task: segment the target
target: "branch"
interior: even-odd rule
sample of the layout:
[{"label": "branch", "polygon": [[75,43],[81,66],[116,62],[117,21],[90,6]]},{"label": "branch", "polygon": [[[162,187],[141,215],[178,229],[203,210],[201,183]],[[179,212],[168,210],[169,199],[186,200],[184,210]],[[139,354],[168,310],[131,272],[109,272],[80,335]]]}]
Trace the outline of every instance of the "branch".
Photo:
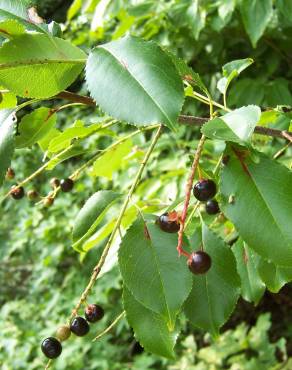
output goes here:
[{"label": "branch", "polygon": [[97,264],[94,268],[90,279],[88,284],[82,294],[79,300],[74,308],[70,317],[70,322],[76,315],[82,304],[86,299],[90,292],[104,264],[109,251],[120,226],[122,219],[127,208],[131,198],[140,180],[145,167],[154,148],[158,140],[162,130],[162,125],[160,125],[146,154],[141,164],[137,173],[130,189],[124,202],[119,215],[112,232]]},{"label": "branch", "polygon": [[[73,93],[67,91],[63,91],[53,98],[68,100],[73,102],[80,103],[90,106],[94,107],[97,105],[91,97],[84,96]],[[292,142],[292,132],[279,130],[260,126],[256,126],[254,132],[254,133],[267,136],[283,138],[291,142]],[[190,125],[201,126],[209,120],[209,118],[191,116],[183,115],[179,115],[179,122],[186,125]],[[209,104],[206,99],[205,103]]]}]

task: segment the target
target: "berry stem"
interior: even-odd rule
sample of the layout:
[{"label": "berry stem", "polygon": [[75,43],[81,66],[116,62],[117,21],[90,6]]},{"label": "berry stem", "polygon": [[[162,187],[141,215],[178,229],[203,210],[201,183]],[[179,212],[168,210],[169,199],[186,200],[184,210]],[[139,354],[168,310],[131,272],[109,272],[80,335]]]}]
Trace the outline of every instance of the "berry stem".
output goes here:
[{"label": "berry stem", "polygon": [[116,317],[116,318],[108,327],[95,337],[92,341],[95,341],[99,339],[106,334],[125,316],[125,311],[123,311],[120,315]]},{"label": "berry stem", "polygon": [[72,311],[69,321],[75,316],[83,302],[86,300],[100,272],[102,267],[104,264],[108,254],[119,228],[121,224],[122,219],[127,208],[131,198],[140,180],[143,173],[145,167],[150,157],[159,138],[162,131],[162,125],[160,125],[150,145],[140,166],[135,178],[127,195],[122,206],[120,213],[116,222],[113,230],[98,262],[94,268],[88,284],[82,294],[79,300]]},{"label": "berry stem", "polygon": [[188,208],[191,194],[192,187],[195,174],[203,148],[206,139],[204,135],[202,135],[197,148],[192,165],[188,181],[187,182],[186,189],[186,193],[184,205],[182,213],[180,219],[180,229],[178,233],[178,243],[177,248],[179,255],[183,255],[187,257],[191,256],[190,255],[187,251],[184,250],[182,246],[183,242],[183,235],[187,213]]}]

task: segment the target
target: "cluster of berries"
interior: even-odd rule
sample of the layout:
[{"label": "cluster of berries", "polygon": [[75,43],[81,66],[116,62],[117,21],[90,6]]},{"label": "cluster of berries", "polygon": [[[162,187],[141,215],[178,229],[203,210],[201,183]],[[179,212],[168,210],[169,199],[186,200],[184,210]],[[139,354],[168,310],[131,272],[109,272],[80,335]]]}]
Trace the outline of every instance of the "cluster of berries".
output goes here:
[{"label": "cluster of berries", "polygon": [[[200,201],[206,202],[205,208],[207,213],[212,215],[219,213],[220,209],[217,201],[213,199],[216,194],[216,185],[214,181],[209,179],[202,179],[195,184],[193,188],[193,193],[196,198]],[[189,268],[192,273],[197,274],[203,274],[207,272],[211,267],[212,262],[210,257],[207,253],[202,250],[198,250],[198,251],[191,253],[188,259],[187,263]],[[157,218],[157,223],[162,231],[170,233],[177,233],[180,228],[179,220],[177,216],[175,217],[172,216],[173,213],[166,213]]]},{"label": "cluster of berries", "polygon": [[[53,178],[50,180],[50,184],[53,189],[57,189],[59,187],[64,192],[69,192],[73,189],[74,185],[74,181],[72,179],[68,178],[67,178],[60,180],[57,178]],[[10,191],[10,195],[13,199],[18,200],[22,199],[25,195],[25,191],[23,186],[21,186],[13,185]],[[31,190],[27,192],[27,198],[32,201],[36,201],[40,197],[38,192],[35,190]],[[48,197],[43,198],[43,204],[47,207],[51,206],[54,202],[54,197],[50,196],[46,196]],[[15,173],[13,169],[12,168],[8,168],[6,175],[6,179],[10,180],[14,179],[15,175]]]},{"label": "cluster of berries", "polygon": [[96,304],[91,304],[86,307],[85,312],[85,318],[80,316],[76,316],[72,321],[70,325],[63,325],[59,327],[56,333],[56,337],[49,337],[43,340],[41,345],[41,349],[45,356],[51,359],[59,357],[62,351],[62,344],[60,343],[70,338],[71,332],[77,336],[81,337],[86,335],[90,331],[89,323],[94,323],[102,319],[104,315],[104,311],[102,307]]}]

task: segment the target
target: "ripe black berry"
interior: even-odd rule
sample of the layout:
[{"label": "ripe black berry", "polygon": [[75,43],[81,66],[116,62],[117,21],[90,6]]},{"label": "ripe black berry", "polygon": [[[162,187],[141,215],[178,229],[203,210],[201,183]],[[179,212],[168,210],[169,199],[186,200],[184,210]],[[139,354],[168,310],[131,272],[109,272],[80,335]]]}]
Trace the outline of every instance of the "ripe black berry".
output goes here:
[{"label": "ripe black berry", "polygon": [[171,220],[168,213],[164,213],[164,214],[158,217],[156,221],[161,230],[170,233],[175,233],[179,231],[180,227],[179,222],[176,220]]},{"label": "ripe black berry", "polygon": [[23,187],[15,187],[15,186],[11,188],[10,193],[11,197],[16,200],[22,199],[23,198],[25,194],[24,189]]},{"label": "ripe black berry", "polygon": [[93,323],[99,321],[104,315],[104,311],[102,307],[98,305],[94,304],[91,304],[87,306],[85,310],[85,316],[87,321],[91,323]]},{"label": "ripe black berry", "polygon": [[196,198],[201,201],[206,201],[214,197],[216,193],[216,185],[214,181],[209,179],[201,179],[203,180],[199,180],[194,186],[193,189],[193,193]]},{"label": "ripe black berry", "polygon": [[216,200],[212,199],[210,200],[208,200],[205,207],[207,213],[211,215],[213,215],[219,213],[220,209],[219,208],[218,202]]},{"label": "ripe black berry", "polygon": [[211,258],[206,252],[202,251],[197,251],[192,253],[188,259],[187,263],[189,268],[192,273],[197,274],[203,274],[207,272],[210,269],[211,265]]},{"label": "ripe black berry", "polygon": [[89,325],[87,321],[83,318],[79,316],[76,316],[72,321],[70,327],[71,332],[78,336],[85,336],[89,331]]},{"label": "ripe black berry", "polygon": [[14,179],[15,175],[15,173],[13,169],[9,167],[7,170],[6,175],[6,179],[9,180]]},{"label": "ripe black berry", "polygon": [[52,188],[56,188],[60,186],[60,180],[57,178],[53,178],[50,180],[50,184]]},{"label": "ripe black berry", "polygon": [[62,346],[61,344],[56,338],[52,337],[47,337],[49,338],[44,339],[41,345],[41,349],[45,356],[51,359],[57,358],[61,354],[62,350]]},{"label": "ripe black berry", "polygon": [[66,340],[70,337],[71,333],[70,328],[68,325],[62,325],[57,329],[56,334],[57,338],[61,341],[65,341]]},{"label": "ripe black berry", "polygon": [[69,192],[73,189],[74,183],[74,181],[72,179],[68,178],[66,179],[62,179],[60,182],[60,186],[62,191],[65,192]]},{"label": "ripe black berry", "polygon": [[35,200],[37,199],[39,195],[37,191],[35,190],[30,190],[29,192],[28,190],[27,196],[29,200]]}]

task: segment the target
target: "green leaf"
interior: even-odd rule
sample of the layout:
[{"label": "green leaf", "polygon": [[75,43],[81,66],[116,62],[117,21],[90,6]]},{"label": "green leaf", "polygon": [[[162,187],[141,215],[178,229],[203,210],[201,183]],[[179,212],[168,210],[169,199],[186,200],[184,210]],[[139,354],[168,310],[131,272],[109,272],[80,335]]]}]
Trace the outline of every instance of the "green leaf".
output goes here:
[{"label": "green leaf", "polygon": [[45,25],[35,24],[30,17],[28,9],[31,2],[27,1],[19,0],[0,0],[0,22],[10,21],[12,20],[16,22],[20,25],[25,27],[29,31],[36,31],[41,33],[45,33],[46,29]]},{"label": "green leaf", "polygon": [[235,142],[242,144],[249,142],[255,127],[261,116],[261,111],[259,107],[254,105],[250,105],[246,107],[242,107],[224,115],[219,118],[215,118],[209,121],[203,126],[201,130],[203,134],[210,138],[214,138]]},{"label": "green leaf", "polygon": [[3,44],[0,50],[0,84],[21,97],[46,98],[54,95],[68,87],[76,78],[82,70],[84,66],[86,56],[83,51],[66,41],[58,38],[49,36],[42,34],[25,34]]},{"label": "green leaf", "polygon": [[15,110],[10,109],[0,110],[0,133],[1,131],[0,138],[0,185],[2,185],[6,172],[11,162],[11,159],[13,155],[14,149],[14,129],[16,122]]},{"label": "green leaf", "polygon": [[6,20],[0,20],[0,34],[4,37],[10,38],[16,36],[18,36],[26,32],[24,26],[17,21],[12,19],[8,19]]},{"label": "green leaf", "polygon": [[96,47],[89,56],[86,68],[87,85],[92,96],[104,111],[118,119],[139,125],[144,125],[156,123],[162,123],[172,129],[178,128],[177,119],[183,104],[184,96],[182,82],[169,56],[154,42],[147,42],[141,39],[130,37],[126,37],[121,39]]},{"label": "green leaf", "polygon": [[255,48],[259,39],[263,34],[272,16],[273,12],[273,0],[266,0],[262,1],[254,0],[245,0],[240,2],[240,9],[244,26],[246,31],[249,36],[253,46]]},{"label": "green leaf", "polygon": [[269,291],[270,291],[274,293],[278,293],[281,288],[287,283],[291,281],[292,281],[292,268],[285,268],[277,266],[271,262],[266,261],[262,259],[259,264],[258,269],[260,275],[262,279],[266,285]]},{"label": "green leaf", "polygon": [[[84,148],[76,146],[74,146],[69,150],[60,155],[59,154],[51,159],[49,162],[49,163],[46,168],[46,170],[52,170],[60,163],[70,158],[78,156],[87,152],[86,151]],[[43,145],[43,141],[40,141],[41,148]],[[51,135],[52,131],[50,131],[48,135],[48,136]],[[53,131],[53,135],[57,133]]]},{"label": "green leaf", "polygon": [[245,58],[247,59],[243,59],[235,60],[226,64],[222,67],[223,74],[224,78],[223,76],[219,81],[218,80],[217,87],[222,94],[226,94],[228,87],[232,80],[236,77],[244,70],[251,65],[254,61],[250,58]]},{"label": "green leaf", "polygon": [[199,74],[193,71],[193,69],[187,65],[185,61],[174,54],[167,50],[166,52],[170,57],[178,72],[182,79],[188,81],[191,85],[196,86],[204,93],[208,96],[210,96],[210,94],[207,88],[203,82]]},{"label": "green leaf", "polygon": [[56,114],[50,108],[42,107],[35,110],[31,113],[23,117],[19,125],[18,130],[19,134],[16,138],[16,147],[21,148],[33,145],[44,138],[56,124]]},{"label": "green leaf", "polygon": [[227,320],[233,311],[239,296],[239,289],[240,283],[236,268],[236,264],[235,259],[229,247],[203,223],[202,228],[202,240],[203,248],[210,256],[212,260],[212,265],[209,271],[203,275],[194,275],[194,279],[193,288],[185,304],[185,312],[187,317],[191,322],[194,325],[208,331],[214,336],[219,335],[219,329]]},{"label": "green leaf", "polygon": [[94,162],[93,169],[91,175],[96,177],[101,176],[111,179],[114,172],[120,169],[122,166],[124,158],[131,152],[133,145],[131,140],[126,140],[126,141],[115,147],[107,151],[103,154]]},{"label": "green leaf", "polygon": [[73,248],[80,251],[82,245],[95,231],[98,225],[104,217],[107,210],[113,203],[119,199],[120,195],[112,191],[106,190],[101,190],[92,195],[86,202],[85,204],[79,212],[77,216],[74,224],[72,233],[73,241]]},{"label": "green leaf", "polygon": [[52,153],[58,152],[68,147],[71,143],[73,139],[84,138],[88,136],[94,132],[99,130],[102,126],[99,124],[94,124],[87,127],[85,127],[83,122],[79,120],[77,120],[72,127],[67,128],[66,130],[55,138],[51,140],[49,145],[48,150]]},{"label": "green leaf", "polygon": [[[264,258],[269,259],[276,264],[281,266],[292,267],[292,230],[291,225],[292,203],[292,173],[287,168],[259,153],[257,163],[254,163],[249,155],[248,151],[244,151],[234,148],[236,152],[228,153],[230,157],[228,162],[221,172],[220,189],[222,201],[221,202],[221,208],[225,215],[232,221],[240,235],[248,245]],[[229,201],[232,196],[233,200]]]},{"label": "green leaf", "polygon": [[[16,95],[14,93],[8,92],[3,92],[1,93],[2,101],[0,98],[0,110],[9,108],[13,108],[16,107],[17,103]],[[0,87],[0,90],[4,89],[2,88],[4,87]]]},{"label": "green leaf", "polygon": [[173,349],[177,338],[177,331],[170,331],[164,319],[158,314],[148,309],[135,299],[129,290],[124,285],[123,298],[123,302],[126,313],[127,319],[131,327],[133,328],[136,338],[146,351],[165,357],[173,359],[175,357]]},{"label": "green leaf", "polygon": [[186,13],[186,17],[188,24],[190,27],[192,32],[195,39],[198,40],[201,30],[204,28],[206,20],[207,13],[205,9],[199,4],[199,0],[195,0],[191,1]]},{"label": "green leaf", "polygon": [[244,299],[250,302],[254,302],[257,305],[265,291],[265,285],[262,280],[257,270],[258,265],[261,259],[259,256],[254,253],[242,239],[239,239],[236,244],[232,246],[232,250],[236,258],[237,270],[241,280],[241,294]]},{"label": "green leaf", "polygon": [[83,0],[74,0],[72,4],[71,3],[69,10],[68,8],[67,17],[68,21],[69,21],[78,13],[82,6]]},{"label": "green leaf", "polygon": [[128,230],[122,241],[119,251],[119,264],[124,283],[139,302],[149,309],[162,316],[167,322],[169,328],[174,328],[176,316],[179,312],[183,303],[189,294],[191,288],[192,282],[191,274],[188,270],[185,259],[179,257],[176,249],[177,241],[177,234],[171,234],[163,232],[153,221],[145,221],[140,217]]}]

